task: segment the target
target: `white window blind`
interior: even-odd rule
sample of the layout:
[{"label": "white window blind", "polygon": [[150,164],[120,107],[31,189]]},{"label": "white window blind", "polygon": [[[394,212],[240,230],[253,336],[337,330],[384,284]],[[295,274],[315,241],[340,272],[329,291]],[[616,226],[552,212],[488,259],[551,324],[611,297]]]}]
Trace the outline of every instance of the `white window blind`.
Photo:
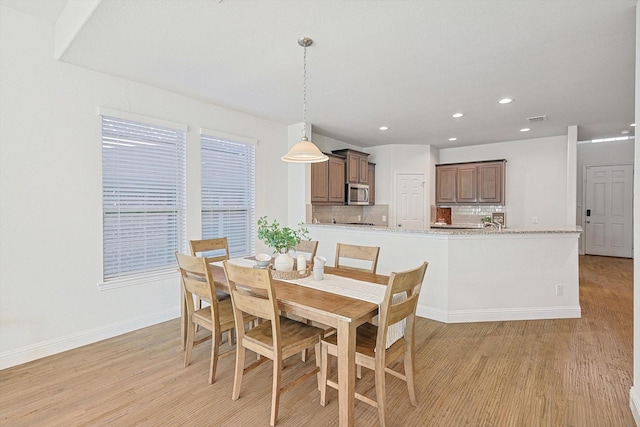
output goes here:
[{"label": "white window blind", "polygon": [[201,135],[202,163],[201,185],[202,211],[202,239],[227,236],[230,256],[234,257],[254,255],[255,219],[255,146],[207,135]]},{"label": "white window blind", "polygon": [[153,125],[102,115],[103,190],[103,282],[136,279],[175,270],[175,251],[185,252],[186,243],[186,172],[186,131]]}]

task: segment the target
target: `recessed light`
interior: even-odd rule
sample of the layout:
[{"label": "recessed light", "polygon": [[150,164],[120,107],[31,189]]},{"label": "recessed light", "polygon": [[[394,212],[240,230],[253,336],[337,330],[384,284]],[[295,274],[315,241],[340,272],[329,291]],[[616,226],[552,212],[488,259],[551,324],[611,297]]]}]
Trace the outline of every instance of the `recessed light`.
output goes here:
[{"label": "recessed light", "polygon": [[514,101],[512,100],[514,99],[508,98],[504,98],[497,101],[501,104],[508,104]]},{"label": "recessed light", "polygon": [[451,141],[455,141],[458,139],[456,137],[452,137],[447,140]]},{"label": "recessed light", "polygon": [[531,130],[530,128],[524,128],[520,129],[520,132],[527,132]]},{"label": "recessed light", "polygon": [[455,113],[451,116],[454,118],[460,118],[464,116],[464,114],[459,112],[457,113]]},{"label": "recessed light", "polygon": [[387,126],[380,126],[379,129],[381,131],[385,131],[391,129]]}]

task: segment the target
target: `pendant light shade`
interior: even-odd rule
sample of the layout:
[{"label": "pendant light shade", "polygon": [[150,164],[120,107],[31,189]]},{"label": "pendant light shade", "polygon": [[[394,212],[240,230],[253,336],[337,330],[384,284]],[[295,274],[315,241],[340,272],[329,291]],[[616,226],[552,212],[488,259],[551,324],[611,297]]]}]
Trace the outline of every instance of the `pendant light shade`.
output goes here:
[{"label": "pendant light shade", "polygon": [[312,39],[305,37],[298,38],[298,44],[304,48],[303,77],[303,135],[300,141],[293,145],[287,154],[281,157],[282,161],[294,163],[317,163],[327,161],[328,157],[321,152],[315,144],[308,140],[306,133],[306,48],[313,43]]},{"label": "pendant light shade", "polygon": [[321,152],[315,144],[308,140],[306,136],[303,136],[301,140],[292,146],[288,153],[280,158],[285,162],[298,163],[317,163],[327,161],[328,157]]}]

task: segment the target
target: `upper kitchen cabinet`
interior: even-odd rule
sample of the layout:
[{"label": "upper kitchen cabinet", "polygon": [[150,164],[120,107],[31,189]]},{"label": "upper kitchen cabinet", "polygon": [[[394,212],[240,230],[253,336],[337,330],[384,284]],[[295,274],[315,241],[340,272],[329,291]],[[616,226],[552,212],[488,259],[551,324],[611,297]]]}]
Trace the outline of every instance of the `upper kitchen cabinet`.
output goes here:
[{"label": "upper kitchen cabinet", "polygon": [[369,154],[350,149],[342,149],[340,150],[333,150],[332,153],[346,157],[346,172],[347,182],[350,183],[369,184],[368,158]]},{"label": "upper kitchen cabinet", "polygon": [[345,201],[345,161],[343,157],[327,154],[329,158],[327,162],[315,163],[311,163],[311,204],[337,205],[342,205]]},{"label": "upper kitchen cabinet", "polygon": [[436,201],[437,205],[458,204],[484,204],[505,205],[505,160],[490,161],[452,164],[436,165]]},{"label": "upper kitchen cabinet", "polygon": [[477,166],[478,186],[478,203],[489,203],[499,205],[505,205],[505,160],[501,161],[479,163]]},{"label": "upper kitchen cabinet", "polygon": [[456,187],[457,179],[457,166],[440,165],[436,165],[436,204],[449,204],[458,202],[456,197],[457,191]]}]

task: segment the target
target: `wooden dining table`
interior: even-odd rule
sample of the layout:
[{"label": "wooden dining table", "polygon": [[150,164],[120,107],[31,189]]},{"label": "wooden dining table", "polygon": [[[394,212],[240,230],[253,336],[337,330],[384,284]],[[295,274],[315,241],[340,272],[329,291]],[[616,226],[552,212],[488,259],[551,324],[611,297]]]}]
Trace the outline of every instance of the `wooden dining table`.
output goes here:
[{"label": "wooden dining table", "polygon": [[[333,327],[337,330],[338,355],[337,359],[338,370],[339,426],[354,426],[355,356],[356,328],[363,323],[378,314],[378,305],[373,303],[274,279],[273,282],[280,311],[292,314]],[[388,276],[342,268],[325,267],[325,274],[330,274],[387,286]],[[229,289],[223,268],[215,265],[210,266],[217,290],[229,293]]]}]

